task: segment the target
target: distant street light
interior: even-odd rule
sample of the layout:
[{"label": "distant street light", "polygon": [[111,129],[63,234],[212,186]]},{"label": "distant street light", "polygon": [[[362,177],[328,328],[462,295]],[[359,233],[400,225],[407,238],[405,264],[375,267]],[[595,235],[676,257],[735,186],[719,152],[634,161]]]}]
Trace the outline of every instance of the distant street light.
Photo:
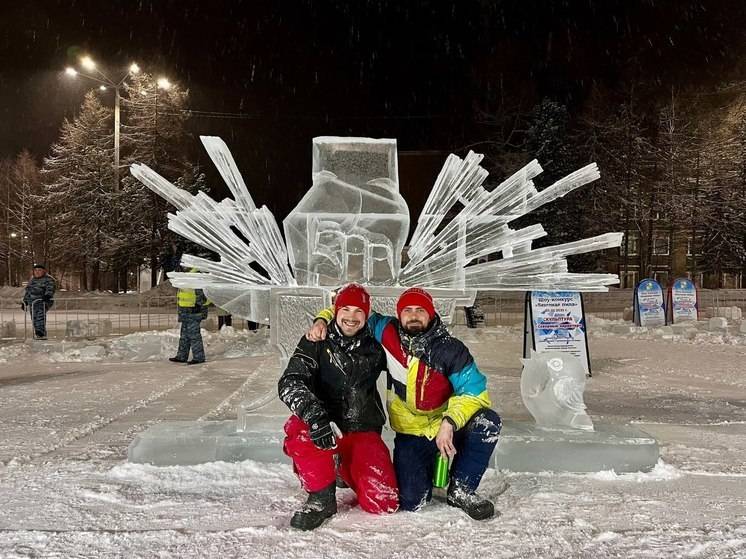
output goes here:
[{"label": "distant street light", "polygon": [[[121,98],[120,91],[127,79],[132,75],[138,74],[141,70],[138,64],[134,63],[130,65],[126,74],[117,82],[113,80],[99,69],[94,60],[87,55],[80,58],[80,64],[84,70],[91,72],[95,71],[98,77],[88,73],[84,73],[72,67],[66,68],[65,72],[68,77],[75,77],[79,75],[99,83],[99,90],[104,91],[111,87],[115,92],[114,117],[114,191],[119,192],[120,164],[120,104]],[[158,87],[166,90],[170,88],[172,84],[167,78],[162,77],[157,80]]]},{"label": "distant street light", "polygon": [[81,57],[80,62],[84,69],[89,70],[87,71],[92,71],[96,69],[96,65],[94,61],[90,58],[92,57],[86,55],[86,56]]}]

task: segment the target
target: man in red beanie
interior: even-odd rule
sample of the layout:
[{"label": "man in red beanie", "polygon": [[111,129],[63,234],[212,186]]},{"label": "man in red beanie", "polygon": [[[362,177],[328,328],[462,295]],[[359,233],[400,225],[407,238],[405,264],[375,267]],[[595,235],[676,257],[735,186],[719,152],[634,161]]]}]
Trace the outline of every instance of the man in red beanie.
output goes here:
[{"label": "man in red beanie", "polygon": [[291,526],[305,530],[314,529],[337,512],[335,454],[340,458],[339,473],[346,484],[356,492],[361,509],[373,513],[392,513],[398,509],[398,489],[389,451],[380,436],[385,418],[376,382],[381,372],[388,368],[385,352],[372,335],[366,323],[370,310],[370,296],[362,286],[351,284],[339,291],[335,300],[333,316],[324,339],[314,342],[302,337],[278,384],[279,398],[294,412],[285,425],[284,451],[292,460],[303,487],[309,494],[306,504],[291,518]]},{"label": "man in red beanie", "polygon": [[[436,312],[432,297],[424,289],[412,288],[402,293],[397,303],[397,318],[372,313],[367,325],[385,350],[388,366],[388,383],[387,405],[391,427],[396,432],[394,462],[399,488],[400,509],[417,511],[431,499],[434,461],[438,453],[451,461],[447,503],[463,510],[473,519],[486,520],[496,515],[493,503],[477,494],[476,490],[487,467],[501,428],[501,419],[492,409],[486,386],[486,378],[478,369],[468,349],[463,343],[450,335]],[[332,314],[328,308],[320,313],[306,336],[312,340],[324,339]]]}]

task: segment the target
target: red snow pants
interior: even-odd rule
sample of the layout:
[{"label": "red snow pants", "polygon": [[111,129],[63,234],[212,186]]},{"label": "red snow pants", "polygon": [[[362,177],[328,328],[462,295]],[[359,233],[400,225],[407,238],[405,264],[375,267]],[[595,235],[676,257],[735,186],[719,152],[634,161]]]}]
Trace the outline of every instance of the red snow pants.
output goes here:
[{"label": "red snow pants", "polygon": [[349,432],[337,441],[337,448],[326,450],[318,449],[310,439],[308,425],[293,414],[286,423],[284,428],[286,435],[283,450],[293,461],[294,469],[300,480],[303,488],[308,492],[316,492],[327,487],[336,481],[335,454],[339,454],[341,459],[340,472],[342,478],[356,494],[361,508],[367,512],[376,514],[393,513],[398,509],[398,488],[395,473],[388,448],[378,432]]}]

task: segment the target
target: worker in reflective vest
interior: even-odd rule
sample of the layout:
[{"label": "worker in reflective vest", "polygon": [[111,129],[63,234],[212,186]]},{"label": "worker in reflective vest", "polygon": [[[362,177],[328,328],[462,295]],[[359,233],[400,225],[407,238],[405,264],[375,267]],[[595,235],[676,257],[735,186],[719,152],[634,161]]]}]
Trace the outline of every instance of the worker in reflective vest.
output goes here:
[{"label": "worker in reflective vest", "polygon": [[[179,288],[177,295],[178,320],[181,324],[180,338],[177,355],[168,360],[179,363],[186,363],[191,365],[205,362],[205,356],[203,343],[200,330],[201,321],[207,318],[209,303],[201,289]],[[190,349],[192,353],[192,359],[188,360]]]}]

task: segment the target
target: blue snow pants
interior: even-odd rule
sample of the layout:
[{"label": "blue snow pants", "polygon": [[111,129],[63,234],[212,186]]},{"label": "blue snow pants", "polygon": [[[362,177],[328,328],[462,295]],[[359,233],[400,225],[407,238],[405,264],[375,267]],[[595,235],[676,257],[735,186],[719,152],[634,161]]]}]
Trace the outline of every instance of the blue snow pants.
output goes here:
[{"label": "blue snow pants", "polygon": [[190,348],[193,360],[199,362],[205,361],[205,356],[203,342],[200,331],[201,317],[181,317],[181,328],[178,349],[176,358],[186,361],[189,357]]},{"label": "blue snow pants", "polygon": [[[485,408],[476,413],[465,426],[454,433],[454,445],[457,451],[450,468],[450,483],[457,483],[471,491],[476,490],[486,469],[497,442],[501,427],[501,419],[495,411]],[[435,440],[430,440],[426,437],[397,433],[395,437],[394,463],[400,494],[400,510],[417,511],[431,499],[434,462],[438,451]]]}]

